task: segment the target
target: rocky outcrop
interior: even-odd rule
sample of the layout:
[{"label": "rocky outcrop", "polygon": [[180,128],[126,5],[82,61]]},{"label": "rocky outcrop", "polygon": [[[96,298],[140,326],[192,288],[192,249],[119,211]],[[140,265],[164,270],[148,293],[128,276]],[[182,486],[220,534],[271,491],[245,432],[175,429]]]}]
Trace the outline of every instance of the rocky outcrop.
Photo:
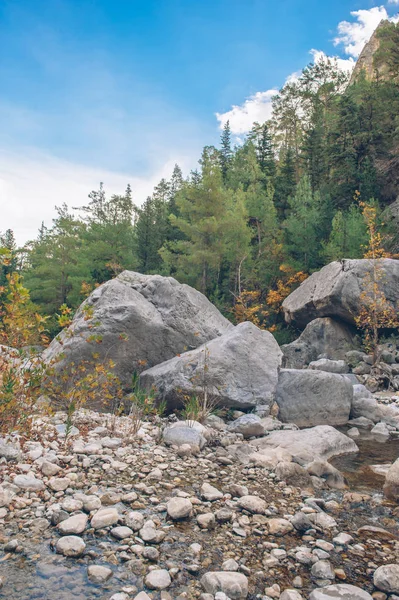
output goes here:
[{"label": "rocky outcrop", "polygon": [[375,79],[378,74],[379,78],[386,70],[383,66],[378,69],[376,67],[374,59],[376,53],[380,46],[379,31],[390,22],[387,20],[382,20],[374,32],[369,40],[365,45],[361,53],[358,58],[350,80],[350,85],[356,82],[360,76],[364,76],[366,80],[371,81]]},{"label": "rocky outcrop", "polygon": [[64,371],[72,362],[76,364],[93,360],[93,353],[97,353],[100,361],[111,359],[115,362],[114,372],[126,387],[130,385],[132,375],[135,370],[143,370],[143,366],[151,367],[190,349],[195,348],[223,334],[233,327],[207,299],[204,295],[187,285],[181,284],[172,278],[125,271],[114,279],[105,283],[94,291],[78,310],[71,325],[52,341],[44,356],[47,362],[57,361],[56,369]]},{"label": "rocky outcrop", "polygon": [[282,369],[280,373],[276,394],[276,399],[279,409],[279,419],[284,422],[294,423],[300,427],[306,427],[318,425],[344,425],[348,421],[352,404],[353,394],[353,386],[345,376],[316,370]]},{"label": "rocky outcrop", "polygon": [[308,324],[298,339],[291,343],[282,346],[282,350],[284,355],[283,361],[284,367],[300,369],[317,359],[321,355],[333,360],[340,360],[344,359],[347,352],[358,348],[354,330],[349,326],[345,324],[328,317],[323,318],[317,318]]},{"label": "rocky outcrop", "polygon": [[307,465],[315,461],[317,458],[324,461],[336,456],[349,453],[358,452],[358,448],[354,441],[347,436],[330,426],[325,425],[306,429],[293,431],[285,430],[272,432],[266,437],[256,440],[251,441],[250,445],[254,446],[260,449],[269,447],[274,448],[280,447],[285,449],[294,457],[295,461],[302,465]]},{"label": "rocky outcrop", "polygon": [[[333,317],[353,325],[355,316],[358,312],[362,293],[367,290],[367,277],[373,267],[373,261],[365,259],[344,259],[331,263],[312,275],[287,297],[283,303],[283,309],[287,323],[292,323],[300,327],[304,327],[310,322],[319,317]],[[378,259],[378,267],[381,271],[380,286],[387,300],[395,309],[398,305],[399,291],[399,260],[389,259]]]},{"label": "rocky outcrop", "polygon": [[223,406],[241,408],[249,408],[258,405],[269,405],[273,402],[282,355],[277,343],[271,333],[261,330],[251,323],[247,322],[231,328],[221,336],[197,348],[147,370],[142,373],[140,379],[142,385],[147,388],[155,388],[158,399],[167,401],[169,407],[173,408],[181,404],[183,396],[189,394],[201,394],[205,390]]}]

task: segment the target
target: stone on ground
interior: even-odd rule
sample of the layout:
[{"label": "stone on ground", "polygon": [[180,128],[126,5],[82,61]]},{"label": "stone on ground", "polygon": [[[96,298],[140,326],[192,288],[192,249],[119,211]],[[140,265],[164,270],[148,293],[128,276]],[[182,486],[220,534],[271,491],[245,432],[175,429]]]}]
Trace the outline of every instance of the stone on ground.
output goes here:
[{"label": "stone on ground", "polygon": [[248,582],[247,578],[244,574],[235,572],[207,572],[201,579],[201,583],[206,592],[214,595],[218,592],[223,592],[227,596],[233,600],[239,600],[247,598],[248,594]]},{"label": "stone on ground", "polygon": [[284,369],[280,372],[276,395],[276,401],[279,407],[279,419],[284,422],[294,423],[300,427],[323,425],[343,425],[347,423],[350,414],[353,396],[353,386],[344,376],[322,371],[310,370]]},{"label": "stone on ground", "polygon": [[203,393],[205,384],[208,393],[214,397],[221,406],[241,408],[249,408],[259,405],[272,405],[278,378],[278,370],[281,364],[282,353],[276,341],[271,333],[260,329],[250,322],[245,322],[227,330],[224,334],[203,345],[155,366],[143,372],[140,378],[142,385],[149,389],[156,388],[158,400],[165,400],[171,409],[182,404],[182,396]]}]

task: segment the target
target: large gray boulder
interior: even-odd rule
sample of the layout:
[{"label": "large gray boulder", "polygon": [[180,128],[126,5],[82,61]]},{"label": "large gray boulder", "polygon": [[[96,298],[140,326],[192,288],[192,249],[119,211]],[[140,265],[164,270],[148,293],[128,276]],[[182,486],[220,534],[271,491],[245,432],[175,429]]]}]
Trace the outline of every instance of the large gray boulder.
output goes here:
[{"label": "large gray boulder", "polygon": [[266,437],[251,441],[249,444],[256,447],[260,450],[266,448],[283,448],[289,452],[298,463],[305,466],[313,462],[318,459],[325,461],[333,457],[344,454],[358,452],[358,447],[352,439],[330,426],[325,425],[301,430],[289,430],[273,431]]},{"label": "large gray boulder", "polygon": [[[361,296],[367,287],[367,276],[373,268],[373,261],[366,259],[344,259],[331,263],[312,275],[287,297],[283,303],[285,318],[288,323],[294,323],[300,327],[304,327],[311,321],[320,317],[333,317],[351,324],[355,323],[354,317],[358,312],[361,301]],[[377,263],[381,271],[380,286],[387,299],[395,309],[398,305],[399,291],[399,260],[389,259],[378,259]]]},{"label": "large gray boulder", "polygon": [[344,376],[323,371],[311,370],[281,369],[276,392],[276,399],[279,409],[279,419],[284,422],[294,423],[299,427],[306,427],[318,425],[345,425],[349,419],[353,396],[353,387],[350,381]]},{"label": "large gray boulder", "polygon": [[281,348],[284,354],[283,363],[285,367],[300,369],[311,362],[316,360],[321,354],[333,360],[340,360],[344,359],[347,352],[358,348],[358,344],[352,327],[329,317],[315,319],[308,324],[298,339],[291,343],[283,345]]},{"label": "large gray boulder", "polygon": [[124,271],[114,279],[105,283],[95,290],[79,308],[70,327],[60,333],[52,342],[44,355],[46,362],[57,361],[57,369],[64,370],[72,362],[92,361],[94,353],[98,353],[100,361],[111,359],[115,362],[114,372],[127,388],[131,382],[133,371],[153,366],[220,336],[233,327],[207,299],[204,295],[187,285],[178,283],[174,278],[155,275],[146,275],[129,271]]},{"label": "large gray boulder", "polygon": [[141,384],[147,388],[155,388],[158,399],[167,401],[169,407],[173,408],[181,404],[183,395],[194,394],[202,394],[206,390],[209,396],[213,396],[221,406],[241,408],[249,408],[259,405],[271,405],[274,398],[282,356],[281,350],[271,333],[260,329],[250,322],[246,322],[229,329],[221,336],[193,350],[158,365],[143,372],[140,378]]}]

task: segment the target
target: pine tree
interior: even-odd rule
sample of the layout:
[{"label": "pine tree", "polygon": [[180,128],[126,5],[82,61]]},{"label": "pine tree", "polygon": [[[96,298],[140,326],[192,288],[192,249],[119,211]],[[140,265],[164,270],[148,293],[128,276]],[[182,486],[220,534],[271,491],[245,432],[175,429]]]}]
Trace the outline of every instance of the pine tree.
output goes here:
[{"label": "pine tree", "polygon": [[275,204],[280,220],[284,219],[287,211],[290,205],[290,200],[295,192],[296,184],[296,174],[294,152],[292,148],[288,147],[285,152],[282,158],[280,168],[276,178],[275,189]]},{"label": "pine tree", "polygon": [[319,257],[320,239],[318,230],[320,219],[320,197],[318,191],[313,195],[308,175],[304,175],[299,182],[295,195],[290,201],[290,212],[288,217],[285,222],[285,226],[288,248],[293,259],[296,268],[307,272],[320,266]]},{"label": "pine tree", "polygon": [[179,217],[171,217],[172,223],[182,231],[186,239],[176,242],[172,248],[173,253],[166,247],[163,252],[163,257],[168,264],[173,261],[180,277],[197,285],[203,292],[210,291],[212,281],[213,286],[217,283],[224,254],[226,249],[225,234],[225,222],[228,212],[228,193],[223,186],[223,179],[219,159],[219,154],[214,147],[205,147],[200,162],[202,170],[200,181],[190,182],[184,185],[177,198],[177,204],[179,212]]},{"label": "pine tree", "polygon": [[85,221],[87,225],[84,231],[85,236],[83,251],[87,264],[91,264],[91,276],[95,282],[101,283],[113,277],[125,269],[131,269],[135,267],[136,261],[134,254],[133,204],[130,186],[126,189],[125,195],[113,195],[107,199],[102,182],[98,191],[92,191],[89,195],[90,201],[88,205],[80,208],[85,214]]},{"label": "pine tree", "polygon": [[221,138],[220,163],[223,179],[226,182],[228,172],[230,165],[232,157],[231,138],[231,133],[230,124],[228,120],[224,126]]},{"label": "pine tree", "polygon": [[56,207],[57,215],[53,222],[53,227],[46,231],[41,228],[38,239],[31,244],[31,249],[28,256],[28,263],[24,272],[24,283],[30,291],[32,301],[41,308],[42,313],[49,315],[54,315],[62,304],[67,304],[75,309],[83,299],[81,292],[82,282],[91,282],[90,265],[86,262],[82,250],[85,225],[74,217],[69,211],[65,204],[60,207]]},{"label": "pine tree", "polygon": [[274,178],[276,171],[276,165],[273,146],[272,139],[267,123],[266,122],[261,125],[258,123],[254,123],[253,127],[248,137],[254,144],[259,166],[262,173],[265,178]]},{"label": "pine tree", "polygon": [[364,220],[358,205],[352,204],[348,210],[344,213],[341,211],[337,211],[332,222],[332,229],[328,241],[323,248],[323,255],[328,262],[345,258],[362,258],[363,254],[363,247],[367,242],[367,232]]}]

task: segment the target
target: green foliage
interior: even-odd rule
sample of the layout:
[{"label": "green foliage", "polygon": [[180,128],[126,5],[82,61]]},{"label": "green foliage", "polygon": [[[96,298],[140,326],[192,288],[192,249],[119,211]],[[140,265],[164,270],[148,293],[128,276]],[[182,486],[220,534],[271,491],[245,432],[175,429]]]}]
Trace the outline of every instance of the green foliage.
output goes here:
[{"label": "green foliage", "polygon": [[319,230],[321,217],[320,196],[318,192],[313,193],[311,188],[309,176],[304,175],[298,184],[295,196],[290,201],[290,208],[289,215],[285,222],[286,238],[290,253],[296,266],[301,267],[308,271],[316,269],[319,265],[319,259],[320,237]]},{"label": "green foliage", "polygon": [[[76,212],[63,204],[51,227],[42,226],[36,239],[20,250],[16,248],[11,230],[0,236],[0,256],[6,257],[0,267],[0,308],[7,292],[7,275],[15,272],[24,274],[24,283],[41,315],[51,315],[47,325],[52,335],[71,317],[74,310],[95,286],[127,269],[173,276],[200,289],[228,316],[243,292],[255,292],[263,303],[272,291],[280,297],[281,267],[308,274],[332,259],[360,257],[365,239],[365,224],[353,199],[358,191],[365,202],[378,197],[381,210],[397,195],[394,176],[384,182],[386,169],[392,172],[399,140],[398,26],[391,23],[379,29],[380,48],[375,57],[376,79],[371,82],[361,75],[352,85],[334,60],[325,58],[309,64],[298,78],[285,84],[273,99],[273,113],[270,121],[254,124],[247,137],[233,148],[230,124],[226,123],[221,134],[220,147],[205,146],[197,168],[185,180],[177,164],[169,180],[163,179],[141,206],[136,206],[129,185],[124,194],[108,197],[103,186],[89,194],[89,203]],[[399,237],[386,210],[386,225],[378,224],[387,247],[395,252],[399,246]],[[283,329],[282,318],[274,318],[266,326]],[[72,312],[67,315],[61,311],[61,324],[57,318],[63,304]],[[273,312],[278,315],[278,307],[273,305]]]}]

